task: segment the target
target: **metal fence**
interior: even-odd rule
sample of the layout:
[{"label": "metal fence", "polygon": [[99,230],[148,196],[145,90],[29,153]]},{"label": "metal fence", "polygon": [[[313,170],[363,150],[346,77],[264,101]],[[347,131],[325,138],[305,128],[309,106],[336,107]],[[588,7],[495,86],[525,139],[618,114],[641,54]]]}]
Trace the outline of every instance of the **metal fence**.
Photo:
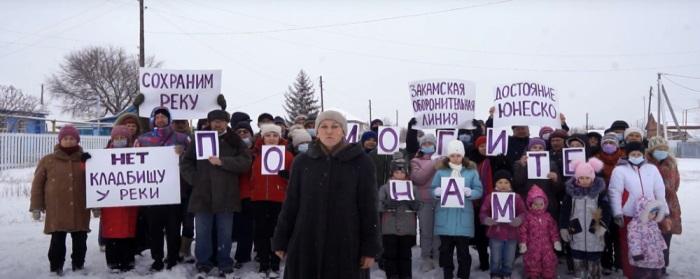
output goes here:
[{"label": "metal fence", "polygon": [[681,158],[700,158],[700,142],[690,141],[682,142],[684,141],[670,141],[671,148],[675,151],[676,157]]},{"label": "metal fence", "polygon": [[[5,169],[31,167],[37,164],[42,157],[53,152],[55,146],[58,142],[57,138],[57,134],[35,134],[13,133],[0,133],[0,171]],[[80,136],[80,145],[85,149],[96,149],[105,147],[110,137],[108,136]]]}]

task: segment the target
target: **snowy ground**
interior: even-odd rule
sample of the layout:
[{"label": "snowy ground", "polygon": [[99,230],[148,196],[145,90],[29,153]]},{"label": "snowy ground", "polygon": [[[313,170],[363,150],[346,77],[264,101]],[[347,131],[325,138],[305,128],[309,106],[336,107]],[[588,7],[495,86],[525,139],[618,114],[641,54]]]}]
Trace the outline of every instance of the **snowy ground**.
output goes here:
[{"label": "snowy ground", "polygon": [[[28,211],[30,185],[34,169],[18,169],[0,172],[0,278],[49,278],[47,253],[50,237],[42,233],[43,223],[33,221]],[[700,262],[700,242],[690,236],[700,236],[700,215],[693,215],[700,211],[700,203],[696,203],[700,193],[700,159],[679,159],[682,180],[679,196],[683,212],[683,235],[673,237],[671,248],[671,265],[668,271],[671,278],[693,278],[700,269],[696,264]],[[77,274],[67,270],[65,277],[70,278],[188,278],[192,265],[180,265],[169,271],[153,274],[147,272],[151,262],[147,251],[143,257],[137,257],[137,266],[136,271],[115,276],[107,272],[104,255],[99,251],[95,232],[88,236],[88,249],[85,272]],[[417,270],[418,247],[414,248],[414,278],[442,278],[440,270],[434,270],[428,273],[422,273]],[[259,278],[255,275],[256,265],[251,262],[235,273],[242,278],[249,279]],[[472,278],[488,278],[488,273],[473,270],[478,266],[478,259],[474,250],[472,250]],[[516,263],[514,278],[520,278],[519,274],[522,270],[522,263],[519,259]],[[385,278],[383,272],[375,268],[372,272],[372,278]],[[91,228],[98,228],[98,222],[94,219],[91,223]],[[70,257],[68,252],[66,265],[70,266]],[[619,273],[609,278],[622,277]],[[66,242],[70,252],[70,241]],[[565,268],[560,264],[560,272]],[[559,278],[566,278],[569,276],[563,275]]]}]

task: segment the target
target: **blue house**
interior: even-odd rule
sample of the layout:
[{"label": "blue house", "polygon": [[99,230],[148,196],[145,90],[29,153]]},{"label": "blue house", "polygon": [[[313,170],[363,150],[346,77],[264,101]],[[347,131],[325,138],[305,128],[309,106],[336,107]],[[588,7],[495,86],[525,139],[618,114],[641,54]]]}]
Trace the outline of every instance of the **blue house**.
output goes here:
[{"label": "blue house", "polygon": [[136,108],[132,105],[117,114],[117,115],[105,117],[87,121],[87,122],[95,124],[75,124],[75,126],[78,130],[81,135],[89,135],[110,136],[113,124],[122,115],[126,113],[136,113]]},{"label": "blue house", "polygon": [[45,117],[49,114],[48,113],[38,112],[14,111],[4,110],[0,110],[0,133],[29,133],[38,134],[47,132],[47,126]]}]

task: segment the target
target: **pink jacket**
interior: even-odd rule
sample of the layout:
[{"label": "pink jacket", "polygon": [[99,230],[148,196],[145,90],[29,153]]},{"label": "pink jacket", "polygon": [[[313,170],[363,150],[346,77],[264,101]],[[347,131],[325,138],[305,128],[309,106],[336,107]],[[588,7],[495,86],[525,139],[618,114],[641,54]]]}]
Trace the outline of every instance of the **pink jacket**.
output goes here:
[{"label": "pink jacket", "polygon": [[543,198],[545,201],[544,209],[538,210],[529,209],[525,216],[523,223],[519,228],[520,236],[520,243],[525,243],[527,246],[527,250],[523,258],[526,275],[530,277],[538,277],[553,278],[556,272],[557,258],[554,252],[553,244],[559,240],[559,235],[556,222],[546,210],[547,206],[547,195],[538,186],[534,185],[527,194],[527,206],[530,208],[534,200],[539,197]]},{"label": "pink jacket", "polygon": [[417,190],[417,198],[422,202],[433,202],[434,200],[432,193],[431,184],[433,178],[437,170],[435,166],[439,159],[431,160],[429,155],[425,155],[422,157],[416,157],[411,160],[411,172],[410,177],[413,183]]},{"label": "pink jacket", "polygon": [[[627,226],[627,236],[629,248],[629,259],[630,265],[643,268],[656,269],[664,268],[665,264],[663,252],[667,247],[660,230],[658,224],[664,217],[663,212],[663,202],[659,201],[653,201],[643,197],[636,202],[637,214]],[[654,220],[649,220],[649,214],[654,208],[661,209]],[[632,257],[642,255],[643,259],[636,261]]]},{"label": "pink jacket", "polygon": [[[504,240],[519,240],[519,234],[518,227],[514,227],[507,223],[498,223],[487,228],[487,236],[489,239]],[[479,219],[484,223],[485,218],[490,217],[492,218],[492,205],[491,198],[492,194],[488,194],[483,200],[480,210]],[[515,197],[515,212],[516,218],[523,218],[525,213],[527,212],[525,205],[521,197],[516,192]]]}]

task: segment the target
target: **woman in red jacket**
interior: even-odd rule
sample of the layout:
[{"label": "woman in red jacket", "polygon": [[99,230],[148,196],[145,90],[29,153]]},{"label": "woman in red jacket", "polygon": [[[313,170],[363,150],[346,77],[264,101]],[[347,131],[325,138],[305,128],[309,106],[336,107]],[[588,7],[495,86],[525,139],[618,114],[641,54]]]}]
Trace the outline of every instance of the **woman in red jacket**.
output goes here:
[{"label": "woman in red jacket", "polygon": [[291,152],[285,151],[284,169],[275,175],[262,175],[262,166],[266,156],[262,152],[262,145],[273,145],[286,146],[287,142],[281,138],[281,129],[278,125],[266,124],[261,126],[261,137],[256,141],[255,152],[255,159],[252,166],[251,177],[251,198],[254,218],[254,243],[260,263],[259,272],[264,278],[279,278],[279,271],[280,259],[273,254],[271,247],[271,241],[281,208],[286,196],[287,185],[293,156]]},{"label": "woman in red jacket", "polygon": [[[104,239],[106,260],[109,269],[113,272],[124,272],[134,269],[134,264],[136,225],[138,214],[138,207],[110,207],[101,209],[101,235]],[[118,125],[112,128],[111,137],[111,141],[107,148],[122,148],[131,147],[133,142],[129,140],[130,136],[128,128],[123,125]]]}]

